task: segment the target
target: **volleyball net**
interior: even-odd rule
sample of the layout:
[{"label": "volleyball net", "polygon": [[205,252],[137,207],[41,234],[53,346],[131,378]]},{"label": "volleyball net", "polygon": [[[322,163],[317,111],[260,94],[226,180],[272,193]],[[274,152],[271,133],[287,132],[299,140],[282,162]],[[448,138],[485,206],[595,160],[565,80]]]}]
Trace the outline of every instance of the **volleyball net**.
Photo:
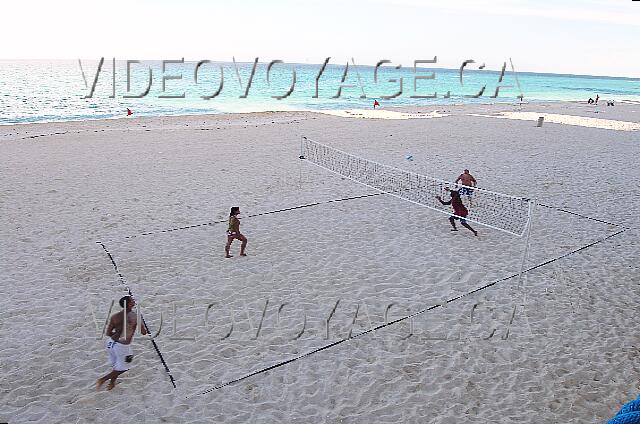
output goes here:
[{"label": "volleyball net", "polygon": [[530,219],[533,200],[462,185],[386,165],[356,156],[318,142],[302,137],[301,144],[300,158],[331,172],[387,194],[436,211],[448,215],[454,215],[451,205],[442,205],[436,197],[440,196],[445,202],[451,198],[446,188],[459,192],[469,212],[466,220],[520,237],[525,234]]}]

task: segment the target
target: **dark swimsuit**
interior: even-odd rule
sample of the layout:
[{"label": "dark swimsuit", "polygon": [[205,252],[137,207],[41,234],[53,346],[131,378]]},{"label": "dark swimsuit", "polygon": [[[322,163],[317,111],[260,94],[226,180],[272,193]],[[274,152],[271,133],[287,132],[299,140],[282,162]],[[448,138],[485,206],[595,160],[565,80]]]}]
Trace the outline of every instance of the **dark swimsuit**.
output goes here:
[{"label": "dark swimsuit", "polygon": [[227,234],[228,237],[237,237],[239,233],[239,231],[235,231],[234,228],[234,221],[233,223],[234,218],[236,219],[238,219],[233,216],[229,218],[229,220]]}]

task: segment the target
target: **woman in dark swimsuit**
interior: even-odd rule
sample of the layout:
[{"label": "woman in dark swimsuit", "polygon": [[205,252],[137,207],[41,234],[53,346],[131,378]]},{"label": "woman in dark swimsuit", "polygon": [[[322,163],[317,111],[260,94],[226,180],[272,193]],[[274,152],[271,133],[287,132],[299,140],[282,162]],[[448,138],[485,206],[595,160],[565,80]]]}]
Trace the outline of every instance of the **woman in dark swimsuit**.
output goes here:
[{"label": "woman in dark swimsuit", "polygon": [[241,241],[240,256],[246,256],[245,250],[247,243],[247,239],[244,235],[240,233],[240,221],[237,216],[240,212],[240,207],[231,207],[227,233],[227,242],[225,248],[225,258],[229,258],[233,256],[230,253],[230,248],[232,243],[235,238]]}]

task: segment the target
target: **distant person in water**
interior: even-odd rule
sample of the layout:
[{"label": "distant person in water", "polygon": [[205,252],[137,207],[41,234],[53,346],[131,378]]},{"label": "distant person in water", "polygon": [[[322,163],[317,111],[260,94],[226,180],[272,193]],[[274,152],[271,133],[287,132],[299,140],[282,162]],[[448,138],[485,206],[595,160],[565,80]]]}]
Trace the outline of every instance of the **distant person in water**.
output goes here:
[{"label": "distant person in water", "polygon": [[476,187],[477,182],[475,178],[471,175],[468,169],[465,169],[458,177],[455,181],[456,185],[460,181],[463,186],[458,191],[459,194],[468,196],[470,206],[473,206],[472,200],[472,196],[474,191],[473,188]]},{"label": "distant person in water", "polygon": [[240,221],[238,217],[240,213],[240,207],[231,207],[230,215],[228,224],[227,237],[227,242],[225,248],[225,257],[228,258],[233,257],[230,254],[230,248],[232,243],[235,238],[241,241],[240,256],[246,256],[245,250],[247,243],[247,238],[240,233]]},{"label": "distant person in water", "polygon": [[[131,344],[137,325],[137,317],[133,309],[135,302],[132,296],[124,296],[119,300],[119,304],[124,310],[111,316],[108,326],[105,332],[108,337],[106,345],[110,361],[112,365],[112,371],[104,376],[98,379],[96,383],[96,389],[100,389],[105,382],[110,380],[106,390],[111,390],[115,387],[117,378],[122,374],[128,370],[133,359]],[[141,325],[141,333],[144,335],[148,333],[145,325]]]},{"label": "distant person in water", "polygon": [[472,228],[466,221],[466,216],[468,215],[468,211],[462,202],[460,195],[457,191],[449,189],[448,187],[445,187],[445,191],[446,191],[450,194],[451,198],[449,201],[444,202],[440,196],[436,196],[440,203],[444,205],[451,205],[454,211],[454,215],[449,218],[452,228],[451,232],[452,231],[457,231],[455,220],[460,220],[461,225],[470,230],[476,236],[478,235],[477,231]]}]

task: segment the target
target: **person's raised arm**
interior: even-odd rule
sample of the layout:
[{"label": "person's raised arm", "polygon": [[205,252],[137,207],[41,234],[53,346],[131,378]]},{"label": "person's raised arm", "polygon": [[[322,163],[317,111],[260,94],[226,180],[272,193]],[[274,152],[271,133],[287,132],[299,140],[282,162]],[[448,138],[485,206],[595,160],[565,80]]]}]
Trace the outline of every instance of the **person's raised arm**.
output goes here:
[{"label": "person's raised arm", "polygon": [[445,200],[444,202],[440,196],[436,196],[436,199],[443,205],[449,205],[451,204],[451,200],[445,202]]}]

